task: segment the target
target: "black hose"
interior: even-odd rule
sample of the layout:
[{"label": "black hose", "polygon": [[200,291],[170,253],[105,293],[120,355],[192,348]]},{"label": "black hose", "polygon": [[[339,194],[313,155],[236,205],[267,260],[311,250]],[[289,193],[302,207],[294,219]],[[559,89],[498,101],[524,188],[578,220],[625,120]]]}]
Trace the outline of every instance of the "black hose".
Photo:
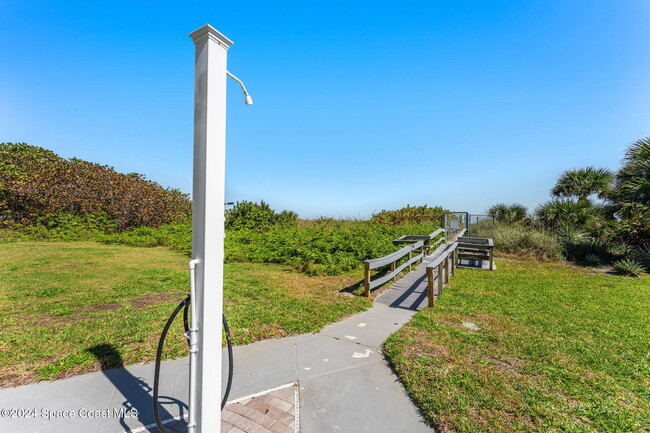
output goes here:
[{"label": "black hose", "polygon": [[191,347],[190,342],[190,338],[189,329],[190,331],[189,322],[189,312],[190,302],[186,302],[185,305],[183,312],[183,323],[185,335],[188,343],[188,347],[192,348]]},{"label": "black hose", "polygon": [[174,320],[182,308],[186,306],[190,301],[190,297],[188,296],[177,306],[167,321],[160,337],[157,349],[155,365],[155,369],[153,389],[153,405],[155,421],[157,426],[161,433],[169,433],[165,428],[160,418],[159,409],[159,400],[158,396],[159,390],[160,368],[163,348],[167,334]]},{"label": "black hose", "polygon": [[[190,295],[177,306],[168,319],[162,332],[159,341],[156,354],[155,369],[153,389],[153,405],[155,421],[160,433],[170,433],[165,428],[159,413],[159,384],[162,353],[167,334],[172,324],[180,310],[184,308],[183,320],[185,332],[189,332],[188,312],[190,301]],[[231,336],[225,315],[222,315],[222,321],[226,336],[228,350],[229,368],[228,380],[224,397],[222,398],[221,409],[224,408],[230,393],[233,376],[233,352]]]},{"label": "black hose", "polygon": [[226,389],[221,405],[221,410],[223,410],[229,396],[231,388],[233,376],[233,369],[234,365],[233,360],[233,351],[231,337],[227,321],[225,315],[222,314],[222,321],[226,336],[228,352],[229,364],[229,371]]}]

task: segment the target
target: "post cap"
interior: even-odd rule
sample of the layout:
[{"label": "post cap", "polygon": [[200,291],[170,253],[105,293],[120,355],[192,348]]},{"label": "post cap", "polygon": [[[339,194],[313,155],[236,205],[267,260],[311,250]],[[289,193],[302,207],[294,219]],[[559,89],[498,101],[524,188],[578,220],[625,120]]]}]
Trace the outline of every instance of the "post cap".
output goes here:
[{"label": "post cap", "polygon": [[189,35],[193,40],[195,44],[202,42],[205,38],[209,38],[223,46],[227,49],[233,44],[233,42],[209,24],[206,24],[200,28],[189,34]]}]

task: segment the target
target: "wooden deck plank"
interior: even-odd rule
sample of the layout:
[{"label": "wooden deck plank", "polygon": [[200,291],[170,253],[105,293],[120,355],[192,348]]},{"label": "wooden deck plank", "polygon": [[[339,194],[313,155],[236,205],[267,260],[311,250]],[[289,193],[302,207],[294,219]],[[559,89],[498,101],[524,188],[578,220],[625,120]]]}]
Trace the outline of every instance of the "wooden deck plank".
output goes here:
[{"label": "wooden deck plank", "polygon": [[[427,292],[427,281],[426,266],[430,261],[430,257],[429,260],[426,259],[421,263],[411,272],[403,277],[395,283],[388,289],[375,299],[376,303],[387,305],[394,308],[400,308],[412,310],[420,310],[428,305]],[[436,280],[438,278],[435,272]]]}]

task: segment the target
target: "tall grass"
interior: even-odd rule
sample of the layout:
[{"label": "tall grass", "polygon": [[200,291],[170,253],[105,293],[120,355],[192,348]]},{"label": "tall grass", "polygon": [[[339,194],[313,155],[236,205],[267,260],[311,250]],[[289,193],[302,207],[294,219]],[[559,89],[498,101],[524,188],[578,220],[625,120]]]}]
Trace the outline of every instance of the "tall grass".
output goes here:
[{"label": "tall grass", "polygon": [[530,258],[540,260],[554,260],[561,259],[563,255],[563,247],[558,238],[551,233],[545,230],[531,226],[525,226],[521,224],[511,224],[500,222],[493,223],[490,221],[480,221],[472,227],[472,230],[482,233],[482,235],[493,239],[496,251],[511,254],[515,254],[521,257]]}]

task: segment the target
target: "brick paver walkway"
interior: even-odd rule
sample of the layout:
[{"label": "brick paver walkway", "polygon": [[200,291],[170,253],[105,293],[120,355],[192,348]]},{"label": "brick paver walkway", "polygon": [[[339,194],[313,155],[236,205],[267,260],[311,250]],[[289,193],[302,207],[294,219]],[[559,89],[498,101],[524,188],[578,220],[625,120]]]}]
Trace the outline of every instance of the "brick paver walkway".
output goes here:
[{"label": "brick paver walkway", "polygon": [[[291,386],[234,402],[226,406],[221,414],[221,433],[297,433],[298,418],[296,412],[298,397],[298,386]],[[170,433],[187,433],[186,423],[184,420],[169,422],[165,427]],[[159,433],[158,428],[154,427],[141,432]]]},{"label": "brick paver walkway", "polygon": [[293,386],[288,388],[273,391],[267,394],[248,399],[226,406],[222,414],[221,433],[296,433],[296,398],[297,388]]}]

